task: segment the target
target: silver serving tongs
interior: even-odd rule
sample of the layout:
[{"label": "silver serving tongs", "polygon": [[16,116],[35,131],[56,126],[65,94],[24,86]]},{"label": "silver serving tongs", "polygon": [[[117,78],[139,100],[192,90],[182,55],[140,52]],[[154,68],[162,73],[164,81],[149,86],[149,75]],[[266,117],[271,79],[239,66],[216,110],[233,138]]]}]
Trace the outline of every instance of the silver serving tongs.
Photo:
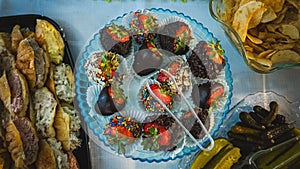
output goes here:
[{"label": "silver serving tongs", "polygon": [[188,101],[179,88],[173,75],[166,70],[164,69],[160,69],[163,73],[167,74],[174,83],[180,95],[186,103],[188,106],[190,110],[196,118],[202,129],[202,131],[204,131],[206,135],[209,139],[211,144],[210,145],[208,148],[203,147],[193,136],[189,131],[171,111],[163,102],[163,101],[156,96],[150,87],[149,84],[148,80],[146,81],[146,85],[149,92],[151,96],[163,106],[165,110],[167,110],[169,114],[173,117],[178,124],[183,128],[185,132],[194,142],[200,149],[206,151],[210,151],[214,146],[214,141],[213,139],[204,125]]}]

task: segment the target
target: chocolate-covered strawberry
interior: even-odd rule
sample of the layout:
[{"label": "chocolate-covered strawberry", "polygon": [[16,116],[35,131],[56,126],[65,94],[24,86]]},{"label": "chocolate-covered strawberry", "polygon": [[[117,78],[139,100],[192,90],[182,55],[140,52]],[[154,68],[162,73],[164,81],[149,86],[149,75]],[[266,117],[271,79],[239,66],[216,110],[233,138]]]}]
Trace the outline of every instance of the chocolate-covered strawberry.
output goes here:
[{"label": "chocolate-covered strawberry", "polygon": [[120,87],[118,86],[105,86],[100,93],[99,97],[98,98],[97,103],[95,106],[96,111],[100,114],[106,116],[111,115],[121,110],[125,107],[126,99]]},{"label": "chocolate-covered strawberry", "polygon": [[134,12],[132,18],[130,25],[130,29],[136,43],[141,44],[146,43],[153,40],[156,36],[155,32],[156,32],[157,27],[158,27],[156,22],[157,20],[155,17],[150,14],[146,12],[136,11],[138,12]]},{"label": "chocolate-covered strawberry", "polygon": [[[191,112],[187,112],[182,116],[181,120],[182,124],[187,128],[194,138],[199,139],[205,135],[206,134],[202,133],[202,128],[200,124],[197,120],[193,113]],[[195,109],[195,112],[200,120],[201,120],[202,124],[206,124],[208,115],[208,111],[207,110]],[[209,124],[207,125],[205,125],[207,129],[209,128]]]},{"label": "chocolate-covered strawberry", "polygon": [[173,93],[178,93],[179,91],[184,92],[188,91],[192,83],[191,80],[190,76],[190,71],[188,66],[182,58],[180,58],[175,61],[171,62],[167,68],[165,68],[170,74],[174,76],[174,80],[176,81],[177,86],[176,88],[175,84],[166,73],[162,71],[158,73],[157,78],[157,79],[161,84],[165,85],[169,85]]},{"label": "chocolate-covered strawberry", "polygon": [[189,64],[191,71],[194,76],[202,78],[215,79],[220,73],[223,69],[226,63],[225,62],[224,55],[224,51],[220,46],[219,41],[215,42],[213,41],[209,43],[204,41],[200,41],[196,46],[192,52],[191,56],[189,56],[187,60]]},{"label": "chocolate-covered strawberry", "polygon": [[[171,109],[173,104],[172,94],[169,89],[168,86],[162,86],[159,84],[151,84],[149,86],[155,96],[159,99],[165,104],[167,108]],[[144,105],[147,112],[164,112],[165,110],[165,109],[155,98],[154,99],[150,93],[149,89],[147,87],[145,85],[142,91],[142,101]]]},{"label": "chocolate-covered strawberry", "polygon": [[182,55],[187,53],[189,49],[189,44],[192,38],[191,35],[191,31],[188,25],[183,22],[178,21],[166,25],[160,28],[158,32],[160,44],[161,44],[162,49],[167,50],[177,55]]},{"label": "chocolate-covered strawberry", "polygon": [[139,51],[134,54],[134,62],[132,66],[135,72],[140,76],[145,76],[150,74],[154,72],[161,67],[163,60],[163,53],[157,49],[155,45],[152,43],[148,43],[144,45],[143,45]]},{"label": "chocolate-covered strawberry", "polygon": [[113,23],[111,25],[104,28],[100,31],[100,39],[101,43],[105,50],[119,54],[124,56],[125,55],[129,53],[132,43],[131,37],[129,33],[123,26],[119,26]]},{"label": "chocolate-covered strawberry", "polygon": [[143,134],[142,132],[143,139],[142,143],[143,147],[145,150],[158,151],[171,151],[175,149],[176,149],[176,145],[180,136],[177,134],[182,132],[179,131],[180,126],[176,124],[174,119],[173,118],[166,115],[161,115],[156,118],[155,120],[150,119],[156,116],[151,117],[148,119],[146,119],[147,122],[143,124]]},{"label": "chocolate-covered strawberry", "polygon": [[205,83],[197,85],[197,84],[193,86],[192,93],[192,98],[194,102],[196,105],[197,106],[203,109],[207,109],[212,105],[213,101],[220,97],[224,94],[224,86],[220,83],[216,82],[212,83],[210,82],[206,82],[208,83]]},{"label": "chocolate-covered strawberry", "polygon": [[104,135],[106,135],[108,141],[111,146],[115,147],[117,152],[120,153],[125,154],[125,146],[134,143],[136,139],[140,137],[142,132],[141,124],[137,122],[134,118],[118,115],[113,117],[112,117],[105,127]]}]

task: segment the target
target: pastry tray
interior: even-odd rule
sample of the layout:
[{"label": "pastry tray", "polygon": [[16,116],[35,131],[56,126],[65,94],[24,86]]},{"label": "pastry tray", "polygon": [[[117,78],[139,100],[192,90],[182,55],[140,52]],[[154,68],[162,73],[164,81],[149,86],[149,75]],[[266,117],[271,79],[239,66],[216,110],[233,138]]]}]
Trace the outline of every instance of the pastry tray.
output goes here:
[{"label": "pastry tray", "polygon": [[[63,59],[63,62],[69,64],[73,69],[74,67],[74,62],[67,42],[65,38],[65,34],[62,28],[53,20],[52,19],[45,16],[34,14],[28,14],[24,15],[20,15],[8,16],[0,17],[0,32],[11,32],[13,27],[17,24],[21,27],[28,27],[31,31],[35,31],[36,19],[41,19],[46,20],[49,22],[60,32],[65,44],[65,55]],[[73,152],[77,159],[79,164],[80,168],[90,169],[91,168],[90,159],[89,149],[88,145],[89,139],[87,135],[85,133],[83,127],[85,127],[84,125],[80,130],[80,137],[82,140],[81,147],[77,149]]]}]

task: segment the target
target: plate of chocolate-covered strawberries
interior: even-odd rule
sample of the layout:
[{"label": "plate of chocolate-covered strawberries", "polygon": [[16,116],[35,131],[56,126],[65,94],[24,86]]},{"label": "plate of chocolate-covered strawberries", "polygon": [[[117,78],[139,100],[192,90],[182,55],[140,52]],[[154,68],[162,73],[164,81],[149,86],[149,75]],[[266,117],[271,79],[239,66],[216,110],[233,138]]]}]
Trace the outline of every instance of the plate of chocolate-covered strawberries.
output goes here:
[{"label": "plate of chocolate-covered strawberries", "polygon": [[229,109],[232,92],[232,79],[228,61],[218,39],[206,28],[200,23],[190,17],[178,12],[160,8],[153,8],[129,12],[112,20],[97,31],[88,42],[77,60],[76,67],[76,91],[79,111],[87,126],[100,141],[102,146],[112,153],[136,160],[151,162],[158,162],[172,160],[185,156],[213,142],[212,138],[219,129]]}]

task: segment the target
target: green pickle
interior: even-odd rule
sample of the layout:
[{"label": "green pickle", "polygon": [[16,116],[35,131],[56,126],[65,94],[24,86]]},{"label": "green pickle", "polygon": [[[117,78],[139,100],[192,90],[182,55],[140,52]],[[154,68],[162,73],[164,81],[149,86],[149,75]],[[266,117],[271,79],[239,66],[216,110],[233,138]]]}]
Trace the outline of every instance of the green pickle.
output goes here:
[{"label": "green pickle", "polygon": [[241,157],[240,150],[239,148],[231,146],[227,146],[211,160],[207,164],[204,168],[207,169],[230,169],[233,164],[237,162],[238,162],[239,158]]},{"label": "green pickle", "polygon": [[216,168],[227,168],[229,169],[235,163],[236,163],[241,156],[239,148],[233,146],[227,139],[223,138],[219,138],[214,141],[214,146],[212,150],[208,151],[203,151],[197,156],[190,169],[197,169]]},{"label": "green pickle", "polygon": [[295,143],[295,141],[289,144],[281,146],[274,150],[265,154],[260,157],[259,156],[255,162],[257,167],[261,169],[271,169],[276,168],[280,169],[289,168],[299,161],[300,159],[300,142],[298,139]]}]

